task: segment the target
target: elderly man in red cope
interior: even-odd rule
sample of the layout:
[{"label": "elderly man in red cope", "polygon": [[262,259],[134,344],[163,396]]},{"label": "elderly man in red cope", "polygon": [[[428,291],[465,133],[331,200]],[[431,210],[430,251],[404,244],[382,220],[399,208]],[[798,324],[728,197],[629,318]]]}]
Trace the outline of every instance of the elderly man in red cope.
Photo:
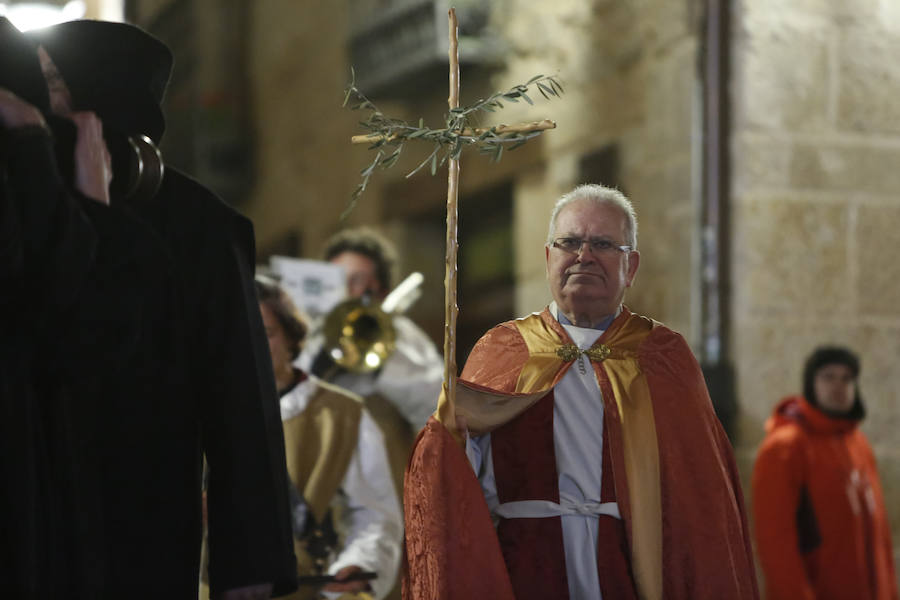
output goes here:
[{"label": "elderly man in red cope", "polygon": [[582,185],[562,197],[553,209],[545,251],[547,274],[554,301],[541,312],[494,327],[473,348],[460,378],[454,412],[443,397],[436,416],[420,435],[407,474],[405,498],[407,527],[407,599],[450,598],[613,600],[738,600],[758,597],[744,503],[731,448],[712,408],[699,365],[682,337],[656,321],[631,312],[621,303],[638,270],[637,225],[631,203],[618,191],[597,185]]}]

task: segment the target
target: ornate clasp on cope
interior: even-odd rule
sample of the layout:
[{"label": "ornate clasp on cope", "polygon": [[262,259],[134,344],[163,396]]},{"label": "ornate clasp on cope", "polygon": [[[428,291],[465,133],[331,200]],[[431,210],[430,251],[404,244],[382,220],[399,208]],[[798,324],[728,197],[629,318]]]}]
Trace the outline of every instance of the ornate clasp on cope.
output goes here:
[{"label": "ornate clasp on cope", "polygon": [[597,362],[601,362],[607,358],[611,353],[611,349],[604,344],[597,344],[586,350],[582,350],[573,344],[566,344],[556,349],[556,353],[563,361],[568,362],[574,361],[582,354],[586,356],[591,360]]}]

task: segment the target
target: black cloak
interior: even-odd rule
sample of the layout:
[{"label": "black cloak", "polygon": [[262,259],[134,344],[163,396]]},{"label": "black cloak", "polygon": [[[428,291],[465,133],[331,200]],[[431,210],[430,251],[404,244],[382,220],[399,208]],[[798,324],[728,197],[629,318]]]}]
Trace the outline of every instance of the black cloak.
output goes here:
[{"label": "black cloak", "polygon": [[[200,498],[202,455],[210,465],[209,501],[210,573],[212,592],[263,582],[274,582],[276,593],[290,591],[296,583],[280,418],[267,343],[253,286],[254,244],[251,224],[199,183],[168,167],[158,194],[137,204],[113,198],[110,206],[88,201],[80,205],[96,232],[96,252],[89,273],[49,351],[52,370],[78,409],[65,420],[78,442],[71,468],[80,515],[63,534],[78,543],[81,556],[71,570],[71,597],[109,597],[131,594],[176,598],[196,598],[201,531]],[[172,63],[167,48],[139,29],[125,24],[77,21],[26,34],[46,48],[70,88],[75,110],[93,110],[107,124],[129,134],[145,133],[158,141],[164,129],[159,105]]]}]

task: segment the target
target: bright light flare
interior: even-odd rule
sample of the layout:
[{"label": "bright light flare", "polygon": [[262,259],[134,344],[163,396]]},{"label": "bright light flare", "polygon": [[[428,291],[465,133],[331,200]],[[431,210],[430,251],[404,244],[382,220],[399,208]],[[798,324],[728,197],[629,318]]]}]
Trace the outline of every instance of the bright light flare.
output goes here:
[{"label": "bright light flare", "polygon": [[365,362],[367,366],[373,369],[379,367],[381,363],[381,359],[379,355],[374,352],[368,352],[365,357]]},{"label": "bright light flare", "polygon": [[24,31],[43,28],[63,22],[84,18],[86,11],[86,6],[84,0],[71,0],[61,7],[53,4],[38,2],[10,3],[0,3],[0,16],[4,16],[10,20],[17,29]]}]

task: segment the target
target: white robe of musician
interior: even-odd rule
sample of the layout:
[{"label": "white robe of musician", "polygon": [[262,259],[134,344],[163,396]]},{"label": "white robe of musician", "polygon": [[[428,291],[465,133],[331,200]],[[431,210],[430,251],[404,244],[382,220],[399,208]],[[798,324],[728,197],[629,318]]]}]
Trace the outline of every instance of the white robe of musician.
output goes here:
[{"label": "white robe of musician", "polygon": [[[351,391],[365,398],[377,394],[388,399],[411,425],[414,432],[419,431],[435,411],[443,380],[444,363],[442,357],[429,337],[410,319],[403,315],[394,315],[392,320],[396,333],[395,350],[386,360],[382,368],[374,374],[341,373],[331,380],[335,385]],[[306,372],[310,372],[313,361],[323,347],[323,339],[320,334],[307,341],[296,364]]]},{"label": "white robe of musician", "polygon": [[[346,566],[357,565],[364,570],[378,572],[378,578],[370,582],[375,600],[383,598],[393,587],[400,561],[402,537],[402,519],[399,502],[392,480],[382,433],[366,410],[362,408],[359,426],[358,442],[338,492],[344,509],[340,512],[344,517],[339,529],[345,533],[344,546],[326,571],[333,575]],[[280,398],[282,420],[287,420],[303,412],[316,389],[319,379],[310,376]]]}]

